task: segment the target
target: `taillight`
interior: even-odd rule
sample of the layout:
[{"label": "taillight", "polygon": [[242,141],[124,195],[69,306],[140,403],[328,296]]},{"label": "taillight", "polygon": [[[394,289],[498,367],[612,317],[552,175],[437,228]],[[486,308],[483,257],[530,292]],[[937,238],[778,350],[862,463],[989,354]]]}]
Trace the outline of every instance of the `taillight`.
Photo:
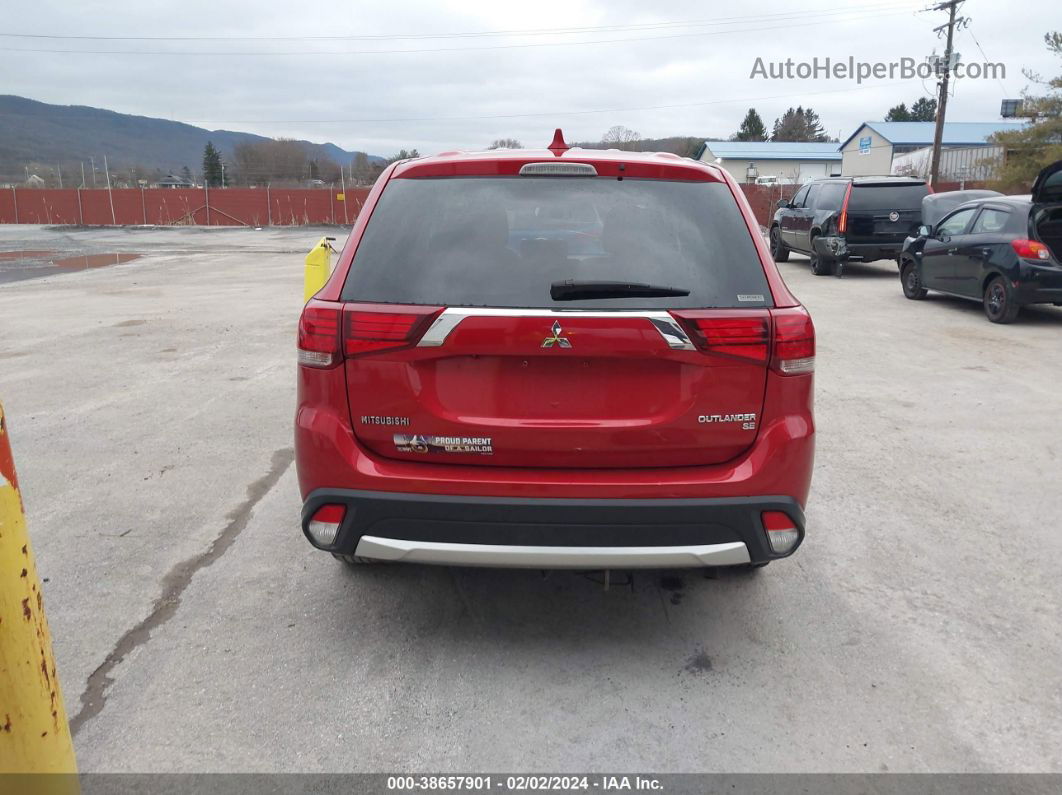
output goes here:
[{"label": "taillight", "polygon": [[307,528],[310,534],[319,545],[327,547],[334,543],[340,527],[345,516],[346,508],[339,504],[326,504],[317,509],[308,523]]},{"label": "taillight", "polygon": [[845,193],[841,208],[841,211],[838,223],[838,232],[842,234],[846,233],[847,223],[847,210],[853,183],[849,182]]},{"label": "taillight", "polygon": [[441,307],[403,306],[392,309],[379,305],[347,304],[310,299],[303,311],[298,329],[298,360],[301,365],[320,368],[328,368],[347,358],[382,350],[403,348],[415,343],[434,317],[441,311]]},{"label": "taillight", "polygon": [[417,340],[431,318],[440,311],[440,307],[404,307],[402,312],[368,310],[355,306],[346,310],[346,323],[343,336],[345,355],[349,357],[381,350],[406,347]]},{"label": "taillight", "polygon": [[771,368],[783,375],[794,375],[814,372],[815,342],[815,331],[810,315],[803,307],[787,308],[770,310],[773,321],[773,351],[771,359]]},{"label": "taillight", "polygon": [[1019,257],[1026,259],[1048,260],[1050,257],[1050,251],[1047,246],[1040,242],[1027,239],[1016,239],[1011,241],[1011,245]]},{"label": "taillight", "polygon": [[785,513],[778,511],[766,511],[761,514],[761,520],[764,528],[767,533],[768,540],[772,550],[776,554],[785,554],[791,551],[799,539],[799,531],[791,518]]},{"label": "taillight", "polygon": [[768,354],[768,329],[767,318],[762,315],[750,315],[730,314],[714,310],[687,310],[671,312],[683,324],[695,345],[705,352],[766,363]]},{"label": "taillight", "polygon": [[311,299],[304,308],[298,325],[298,362],[302,365],[321,368],[329,367],[340,361],[340,322],[342,311],[342,304]]}]

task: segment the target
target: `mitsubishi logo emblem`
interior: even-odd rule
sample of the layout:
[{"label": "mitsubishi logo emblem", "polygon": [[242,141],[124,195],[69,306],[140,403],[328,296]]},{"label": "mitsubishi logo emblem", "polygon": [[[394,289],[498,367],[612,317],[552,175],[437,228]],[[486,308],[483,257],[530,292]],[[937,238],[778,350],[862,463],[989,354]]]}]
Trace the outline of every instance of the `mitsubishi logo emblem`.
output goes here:
[{"label": "mitsubishi logo emblem", "polygon": [[572,348],[570,341],[565,337],[560,336],[562,328],[558,321],[555,321],[551,329],[552,335],[545,338],[542,343],[541,348],[553,348],[555,345],[561,348]]}]

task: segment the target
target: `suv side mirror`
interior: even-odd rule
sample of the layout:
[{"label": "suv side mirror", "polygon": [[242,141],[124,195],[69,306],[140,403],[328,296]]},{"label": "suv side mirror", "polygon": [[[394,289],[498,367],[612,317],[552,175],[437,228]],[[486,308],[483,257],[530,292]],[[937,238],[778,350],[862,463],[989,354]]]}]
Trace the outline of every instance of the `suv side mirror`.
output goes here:
[{"label": "suv side mirror", "polygon": [[790,206],[789,200],[783,198],[776,201],[776,206],[780,209],[784,209]]},{"label": "suv side mirror", "polygon": [[919,225],[917,232],[919,236],[926,237],[928,238],[933,236],[933,230],[931,225]]}]

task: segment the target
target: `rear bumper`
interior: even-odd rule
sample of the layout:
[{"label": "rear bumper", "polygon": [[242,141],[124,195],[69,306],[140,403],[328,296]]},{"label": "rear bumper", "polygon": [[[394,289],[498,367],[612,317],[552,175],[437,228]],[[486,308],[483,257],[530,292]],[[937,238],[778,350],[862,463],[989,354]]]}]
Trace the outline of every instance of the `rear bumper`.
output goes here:
[{"label": "rear bumper", "polygon": [[1040,303],[1062,303],[1062,269],[1056,266],[1041,265],[1028,262],[1024,262],[1019,273],[1019,283],[1015,290],[1015,295],[1018,303],[1022,305]]},{"label": "rear bumper", "polygon": [[[804,514],[798,502],[790,497],[679,499],[601,499],[481,497],[393,493],[340,489],[319,489],[309,494],[302,509],[303,532],[314,546],[329,551],[385,560],[426,563],[541,568],[677,568],[761,562],[792,554],[804,538]],[[798,542],[783,556],[772,551],[760,518],[763,511],[779,511],[788,515],[799,531]],[[333,545],[318,545],[307,528],[311,517],[323,504],[343,504],[347,511]]]},{"label": "rear bumper", "polygon": [[904,245],[904,241],[890,242],[850,243],[846,238],[838,236],[820,236],[815,238],[813,242],[817,252],[821,255],[850,261],[863,261],[868,262],[881,259],[897,259]]}]

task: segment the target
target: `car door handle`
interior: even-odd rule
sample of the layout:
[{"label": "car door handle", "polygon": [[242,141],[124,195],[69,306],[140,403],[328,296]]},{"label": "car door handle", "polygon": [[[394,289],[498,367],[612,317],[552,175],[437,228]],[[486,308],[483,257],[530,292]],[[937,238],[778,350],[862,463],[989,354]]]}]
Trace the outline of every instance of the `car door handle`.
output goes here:
[{"label": "car door handle", "polygon": [[986,259],[990,258],[992,252],[990,248],[985,247],[981,249],[982,257]]}]

